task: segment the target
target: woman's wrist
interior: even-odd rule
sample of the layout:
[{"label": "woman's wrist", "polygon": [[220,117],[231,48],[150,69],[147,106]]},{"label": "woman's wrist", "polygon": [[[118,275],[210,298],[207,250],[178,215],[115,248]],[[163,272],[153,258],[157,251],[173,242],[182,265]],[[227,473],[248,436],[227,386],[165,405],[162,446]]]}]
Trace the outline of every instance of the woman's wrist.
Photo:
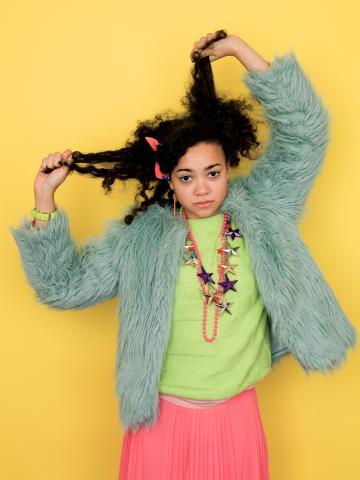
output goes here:
[{"label": "woman's wrist", "polygon": [[234,45],[233,56],[242,63],[243,66],[249,71],[267,71],[270,67],[270,62],[267,61],[261,56],[253,49],[246,42],[239,38]]},{"label": "woman's wrist", "polygon": [[[43,213],[51,213],[56,210],[56,206],[54,196],[53,194],[49,194],[41,195],[35,194],[35,209]],[[32,226],[37,228],[42,227],[48,225],[50,220],[42,220],[37,218],[33,218],[32,222]]]},{"label": "woman's wrist", "polygon": [[54,196],[52,195],[39,196],[35,195],[35,208],[41,212],[49,213],[53,212],[56,208]]}]

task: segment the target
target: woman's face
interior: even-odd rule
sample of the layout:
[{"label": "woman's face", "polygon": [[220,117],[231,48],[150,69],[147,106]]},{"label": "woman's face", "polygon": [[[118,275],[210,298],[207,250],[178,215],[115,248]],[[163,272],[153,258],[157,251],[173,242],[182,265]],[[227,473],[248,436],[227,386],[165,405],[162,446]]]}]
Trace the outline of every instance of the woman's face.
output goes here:
[{"label": "woman's face", "polygon": [[[170,187],[174,189],[177,199],[182,206],[188,217],[193,219],[211,216],[217,213],[227,194],[227,182],[229,178],[229,167],[226,161],[222,147],[218,144],[201,142],[187,149],[186,153],[180,158],[178,163],[171,173]],[[206,205],[202,205],[198,202],[206,202],[210,202]]]}]

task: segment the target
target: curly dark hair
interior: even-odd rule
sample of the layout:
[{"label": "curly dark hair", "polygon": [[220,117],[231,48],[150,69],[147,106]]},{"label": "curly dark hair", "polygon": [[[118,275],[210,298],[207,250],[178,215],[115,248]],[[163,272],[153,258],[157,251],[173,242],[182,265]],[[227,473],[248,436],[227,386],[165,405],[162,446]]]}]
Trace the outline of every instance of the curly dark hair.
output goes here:
[{"label": "curly dark hair", "polygon": [[[117,150],[94,153],[82,153],[76,150],[72,154],[73,161],[69,168],[80,173],[103,178],[102,186],[107,194],[112,191],[111,186],[117,178],[121,180],[136,179],[140,182],[135,198],[136,202],[131,211],[124,219],[125,224],[130,224],[138,212],[146,210],[149,205],[157,202],[163,206],[173,203],[173,192],[167,181],[157,179],[153,168],[157,160],[163,173],[169,173],[175,168],[179,160],[186,152],[188,148],[202,142],[219,144],[222,148],[229,167],[238,167],[241,155],[253,160],[251,153],[253,147],[257,148],[260,144],[257,140],[257,123],[264,123],[260,120],[252,120],[247,111],[253,110],[252,97],[242,96],[230,99],[216,93],[210,59],[198,55],[191,58],[194,63],[191,73],[192,79],[184,97],[180,101],[185,109],[185,113],[174,113],[170,110],[156,114],[154,118],[137,122],[137,127],[126,142],[124,147]],[[145,140],[145,135],[156,138],[160,144],[155,152]],[[216,38],[208,42],[205,48],[218,39],[226,36],[225,30],[218,30]],[[111,164],[106,168],[96,167],[95,164]],[[150,198],[146,193],[155,190]],[[80,166],[79,163],[87,163],[87,166]],[[144,199],[139,202],[139,195]]]}]

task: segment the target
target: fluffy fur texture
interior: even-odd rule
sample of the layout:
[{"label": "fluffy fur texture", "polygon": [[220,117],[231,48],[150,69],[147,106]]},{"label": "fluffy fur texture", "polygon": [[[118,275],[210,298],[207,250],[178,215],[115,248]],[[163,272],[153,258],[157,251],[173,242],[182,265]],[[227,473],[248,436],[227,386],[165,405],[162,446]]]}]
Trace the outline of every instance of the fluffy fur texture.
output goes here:
[{"label": "fluffy fur texture", "polygon": [[[244,81],[266,110],[265,116],[270,120],[271,136],[267,148],[248,176],[238,175],[229,180],[229,192],[221,208],[234,217],[248,244],[256,280],[269,317],[273,364],[288,354],[292,354],[306,372],[313,371],[330,372],[341,366],[346,358],[348,348],[356,346],[357,332],[346,316],[303,241],[296,225],[304,211],[306,198],[323,162],[329,137],[329,115],[297,61],[294,52],[277,57],[267,72],[246,72]],[[136,431],[142,424],[152,426],[158,417],[158,387],[162,364],[170,334],[172,302],[179,264],[184,252],[186,228],[181,216],[173,217],[171,208],[153,204],[144,212],[139,213],[129,226],[122,220],[110,220],[103,237],[94,237],[78,249],[69,231],[67,213],[60,207],[58,218],[41,229],[33,229],[26,217],[17,229],[10,227],[19,248],[29,284],[33,287],[40,302],[57,309],[84,308],[120,295],[119,312],[120,321],[116,367],[116,385],[123,428]]]}]

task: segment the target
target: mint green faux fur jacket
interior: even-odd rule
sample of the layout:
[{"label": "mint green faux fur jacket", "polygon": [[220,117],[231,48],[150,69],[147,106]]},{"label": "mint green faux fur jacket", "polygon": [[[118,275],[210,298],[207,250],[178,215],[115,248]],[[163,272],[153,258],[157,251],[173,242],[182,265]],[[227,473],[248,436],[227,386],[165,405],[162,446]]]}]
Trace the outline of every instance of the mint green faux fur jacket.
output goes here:
[{"label": "mint green faux fur jacket", "polygon": [[[344,313],[299,233],[298,223],[304,212],[306,199],[323,163],[329,141],[329,114],[291,49],[286,55],[276,56],[267,72],[246,71],[244,79],[253,96],[264,106],[264,116],[269,122],[271,135],[263,154],[254,163],[249,176],[239,174],[229,180],[229,192],[221,208],[234,217],[249,246],[252,266],[269,318],[272,358],[273,364],[285,355],[291,354],[306,371],[332,371],[345,361],[348,347],[355,348],[357,332]],[[122,218],[108,221],[104,236],[91,238],[78,248],[70,233],[67,214],[62,208],[58,208],[58,217],[41,229],[32,228],[30,219],[23,218],[18,228],[9,227],[19,249],[27,281],[35,291],[38,301],[55,309],[76,309],[88,307],[120,295],[118,313],[120,318],[116,367],[116,390],[123,429],[137,430],[141,425],[152,426],[157,419],[159,411],[158,387],[162,364],[169,338],[173,295],[178,269],[184,250],[186,227],[179,215],[174,219],[172,209],[155,204],[136,216],[131,225],[126,225]]]}]

